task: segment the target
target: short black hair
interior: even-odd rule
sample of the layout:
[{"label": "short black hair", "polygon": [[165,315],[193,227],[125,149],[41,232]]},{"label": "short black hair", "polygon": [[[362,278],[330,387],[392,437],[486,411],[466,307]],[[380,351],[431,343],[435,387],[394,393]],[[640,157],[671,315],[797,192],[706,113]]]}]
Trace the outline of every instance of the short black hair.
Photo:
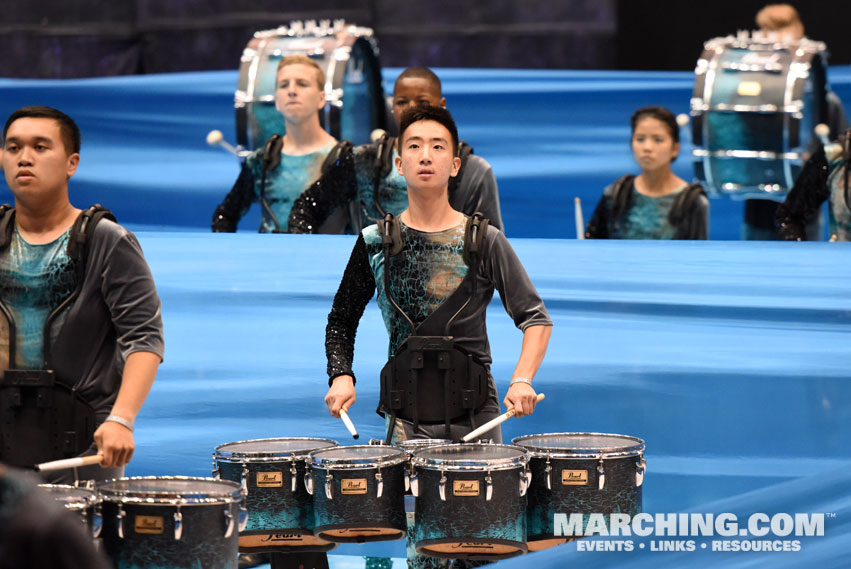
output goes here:
[{"label": "short black hair", "polygon": [[426,67],[408,67],[398,76],[394,85],[403,79],[414,78],[425,79],[436,87],[438,92],[442,97],[442,83],[438,76],[430,69]]},{"label": "short black hair", "polygon": [[409,126],[417,122],[426,121],[434,121],[444,126],[449,132],[452,139],[453,151],[453,155],[458,155],[459,140],[457,128],[456,124],[449,111],[442,107],[426,105],[419,107],[413,107],[406,110],[401,117],[399,135],[397,143],[399,153],[401,153],[403,138],[405,132]]},{"label": "short black hair", "polygon": [[74,120],[64,113],[54,108],[43,106],[27,106],[14,111],[7,120],[3,132],[4,141],[8,131],[12,123],[21,118],[44,118],[56,120],[59,124],[60,128],[60,133],[63,143],[68,154],[79,153],[81,145],[81,138],[80,131]]},{"label": "short black hair", "polygon": [[631,130],[633,134],[639,121],[645,118],[654,118],[665,124],[671,136],[676,143],[680,143],[679,130],[679,126],[675,117],[671,111],[663,107],[657,106],[647,106],[639,109],[635,111],[631,118]]}]

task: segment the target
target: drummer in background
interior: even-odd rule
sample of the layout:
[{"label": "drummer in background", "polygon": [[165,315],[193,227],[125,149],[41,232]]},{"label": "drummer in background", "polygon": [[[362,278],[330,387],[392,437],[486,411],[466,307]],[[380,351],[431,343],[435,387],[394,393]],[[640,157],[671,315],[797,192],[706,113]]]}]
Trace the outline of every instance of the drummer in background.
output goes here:
[{"label": "drummer in background", "polygon": [[0,463],[0,569],[34,568],[43,569],[107,569],[111,566],[102,555],[95,549],[91,535],[87,535],[80,517],[63,507],[49,495],[36,487],[38,481],[26,473],[9,468]]},{"label": "drummer in background", "polygon": [[[311,184],[324,175],[333,178],[340,174],[340,164],[350,152],[351,144],[340,143],[323,129],[319,120],[319,111],[326,106],[325,74],[315,61],[304,55],[292,55],[283,58],[277,67],[275,106],[285,119],[286,135],[273,135],[265,145],[248,156],[232,189],[213,213],[212,232],[235,232],[239,221],[248,211],[253,203],[259,201],[261,205],[262,218],[259,232],[264,233],[287,232],[290,210],[295,199]],[[332,224],[323,228],[326,232],[341,233],[345,227],[345,212],[341,213]]]},{"label": "drummer in background", "polygon": [[671,171],[671,165],[680,152],[679,127],[673,114],[663,107],[647,107],[636,110],[631,119],[632,136],[631,141],[634,158],[641,168],[641,174],[624,176],[605,188],[602,196],[586,229],[585,237],[589,239],[707,239],[709,204],[702,187],[697,184],[690,185]]},{"label": "drummer in background", "polygon": [[[761,31],[768,33],[776,33],[782,41],[798,41],[805,37],[804,25],[796,9],[788,4],[768,4],[756,14],[756,24]],[[772,200],[749,199],[745,201],[744,219],[741,237],[746,240],[777,240],[782,238],[775,225],[775,219],[779,203]],[[830,140],[836,140],[848,127],[848,119],[839,97],[828,89],[826,96],[829,136]],[[806,221],[806,232],[808,240],[820,240],[822,231],[821,210],[817,208]],[[817,150],[815,146],[809,152]],[[815,139],[814,146],[819,143]]]},{"label": "drummer in background", "polygon": [[[534,412],[536,394],[531,382],[545,355],[552,325],[542,300],[509,243],[499,230],[480,224],[481,234],[468,228],[470,218],[451,207],[448,197],[449,180],[458,174],[461,160],[457,157],[458,135],[453,119],[446,108],[429,106],[412,108],[402,114],[395,167],[407,184],[408,206],[397,218],[389,219],[393,252],[386,263],[380,227],[372,224],[359,235],[334,300],[326,331],[327,368],[330,388],[324,400],[335,418],[356,402],[355,381],[352,365],[355,336],[362,313],[377,289],[378,301],[390,338],[388,354],[394,355],[400,381],[414,372],[404,367],[403,357],[411,331],[409,317],[420,335],[425,328],[443,330],[456,310],[455,304],[471,299],[448,331],[457,345],[463,346],[473,359],[469,367],[481,364],[486,371],[482,393],[486,395],[485,402],[473,412],[472,422],[468,413],[451,420],[449,437],[443,421],[415,426],[411,417],[402,412],[391,422],[393,404],[382,399],[379,411],[384,414],[389,442],[414,438],[449,438],[455,440],[499,415],[498,391],[489,370],[491,359],[485,325],[485,313],[495,288],[517,327],[523,331],[522,350],[503,403],[520,417]],[[445,402],[442,388],[435,383],[428,400],[413,401],[421,416],[426,407],[448,420],[442,411],[457,402]],[[476,232],[480,237],[475,243],[482,256],[469,254],[473,243],[466,242]],[[484,436],[500,443],[501,431],[494,429]],[[391,293],[385,289],[385,270]],[[420,376],[436,370],[419,370]],[[390,305],[395,300],[402,312]],[[459,384],[472,378],[457,378]]]},{"label": "drummer in background", "polygon": [[[310,187],[296,202],[292,209],[289,224],[292,233],[316,233],[332,211],[351,204],[353,225],[358,231],[382,218],[385,211],[397,216],[409,205],[405,181],[392,165],[398,155],[395,138],[384,133],[375,143],[357,146],[354,151],[354,162],[345,178],[325,179]],[[470,146],[461,140],[459,148],[461,166],[458,175],[451,179],[449,187],[449,202],[454,209],[468,215],[480,211],[494,227],[503,230],[497,183],[491,167],[486,160],[474,154]],[[423,67],[409,67],[401,73],[394,84],[393,111],[397,127],[404,111],[415,106],[428,105],[446,107],[446,100],[443,96],[441,81],[430,69]]]},{"label": "drummer in background", "polygon": [[[136,237],[122,226],[89,210],[80,211],[69,200],[69,180],[75,173],[80,160],[80,131],[72,118],[50,107],[35,106],[18,109],[6,120],[0,164],[15,201],[15,209],[0,208],[0,371],[4,375],[0,387],[0,460],[18,467],[80,455],[103,455],[102,466],[89,466],[78,469],[79,478],[99,480],[120,477],[135,451],[134,422],[152,386],[164,349],[160,302],[152,276]],[[46,476],[50,482],[72,482],[76,473],[65,470]]]}]

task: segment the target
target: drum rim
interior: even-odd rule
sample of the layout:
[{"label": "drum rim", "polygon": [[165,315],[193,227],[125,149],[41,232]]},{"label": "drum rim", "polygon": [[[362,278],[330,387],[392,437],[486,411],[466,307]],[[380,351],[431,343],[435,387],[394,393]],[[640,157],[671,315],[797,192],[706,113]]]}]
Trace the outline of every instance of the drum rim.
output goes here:
[{"label": "drum rim", "polygon": [[[244,501],[244,496],[241,491],[239,484],[231,481],[208,477],[174,476],[135,476],[115,478],[97,483],[97,490],[103,502],[113,502],[125,504],[170,505],[190,506],[195,505],[232,504]],[[183,481],[213,483],[222,486],[223,490],[221,494],[213,495],[209,492],[202,492],[198,491],[181,494],[174,492],[159,491],[121,490],[111,490],[105,487],[112,483],[123,482],[136,482],[139,481]],[[224,492],[225,488],[230,489],[229,493]]]},{"label": "drum rim", "polygon": [[[354,445],[352,446],[341,446],[313,451],[309,453],[306,462],[314,468],[324,470],[349,470],[379,468],[394,466],[406,462],[409,456],[403,449],[388,445]],[[350,458],[323,458],[317,455],[327,451],[342,449],[379,449],[382,448],[392,451],[390,456],[381,458],[365,458],[354,460]],[[394,457],[392,453],[398,453]]]},{"label": "drum rim", "polygon": [[[416,450],[411,458],[411,463],[415,466],[426,470],[447,471],[483,471],[506,470],[525,467],[528,463],[528,450],[517,445],[472,443],[454,443],[454,444],[423,448]],[[496,447],[520,451],[518,456],[505,458],[491,459],[467,459],[427,458],[419,454],[436,450],[447,447],[452,448],[467,448]]]},{"label": "drum rim", "polygon": [[[582,459],[617,458],[643,455],[646,447],[643,439],[633,436],[614,433],[588,432],[560,432],[558,433],[544,433],[525,435],[512,439],[513,444],[525,448],[530,455],[534,457],[577,458]],[[589,449],[557,447],[522,445],[523,441],[536,437],[560,436],[564,435],[618,437],[634,441],[639,444],[629,446],[607,447],[595,449]]]},{"label": "drum rim", "polygon": [[[89,508],[97,505],[102,502],[102,498],[96,490],[89,488],[76,486],[65,484],[56,484],[42,483],[37,486],[47,492],[59,502],[61,502],[67,509],[75,511]],[[82,502],[70,502],[56,498],[60,493],[52,491],[55,489],[80,491],[84,494],[78,495],[82,500]]]},{"label": "drum rim", "polygon": [[[292,460],[299,459],[304,460],[311,451],[342,446],[339,442],[331,439],[316,437],[271,437],[273,438],[249,439],[224,443],[215,447],[213,457],[215,461],[244,463],[261,462],[269,462],[269,458],[288,458]],[[295,451],[291,450],[269,451],[223,451],[222,448],[231,445],[246,443],[278,441],[282,440],[309,441],[307,440],[329,442],[334,444],[326,446]]]}]

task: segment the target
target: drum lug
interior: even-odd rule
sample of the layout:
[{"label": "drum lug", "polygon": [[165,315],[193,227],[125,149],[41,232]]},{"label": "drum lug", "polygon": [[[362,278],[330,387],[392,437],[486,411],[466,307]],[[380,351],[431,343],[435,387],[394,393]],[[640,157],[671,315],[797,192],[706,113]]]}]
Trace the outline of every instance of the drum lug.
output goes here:
[{"label": "drum lug", "polygon": [[297,487],[297,470],[294,459],[291,462],[291,470],[290,468],[291,476],[291,492],[295,494]]},{"label": "drum lug", "polygon": [[325,484],[325,495],[328,500],[333,500],[332,490],[333,476],[330,472],[326,475]]},{"label": "drum lug", "polygon": [[241,480],[240,485],[242,493],[246,496],[248,495],[248,481],[250,474],[247,463],[243,464],[243,468],[241,476]]},{"label": "drum lug", "polygon": [[116,514],[117,524],[117,532],[119,538],[124,539],[124,520],[126,516],[126,512],[125,512],[120,504],[118,508],[118,513]]},{"label": "drum lug", "polygon": [[418,477],[414,468],[412,468],[410,478],[410,489],[411,493],[414,497],[418,497],[419,493],[418,488]]},{"label": "drum lug", "polygon": [[531,472],[525,467],[524,470],[520,472],[520,482],[519,486],[520,496],[525,496],[529,487],[531,483]]},{"label": "drum lug", "polygon": [[638,487],[642,486],[644,477],[646,470],[646,462],[642,456],[639,461],[636,465],[636,476],[635,474],[636,486]]},{"label": "drum lug", "polygon": [[485,478],[486,486],[486,501],[491,501],[493,494],[493,483],[490,471],[488,471]]},{"label": "drum lug", "polygon": [[217,479],[221,478],[217,459],[215,454],[213,454],[212,459],[212,476]]},{"label": "drum lug", "polygon": [[227,508],[224,512],[225,522],[225,529],[224,538],[227,539],[232,536],[235,525],[235,520],[230,508],[229,504]]},{"label": "drum lug", "polygon": [[601,458],[597,467],[598,479],[598,489],[602,491],[605,486],[605,481],[606,477],[602,458]]},{"label": "drum lug", "polygon": [[383,493],[383,481],[382,476],[380,470],[376,470],[375,476],[377,483],[377,498],[381,498]]},{"label": "drum lug", "polygon": [[308,466],[305,472],[304,483],[306,491],[312,496],[314,493],[314,481],[312,475],[312,469]]},{"label": "drum lug", "polygon": [[101,533],[103,524],[102,509],[101,505],[97,504],[93,509],[92,524],[92,532],[93,538],[97,539]]},{"label": "drum lug", "polygon": [[405,469],[404,474],[404,484],[405,492],[407,492],[411,491],[411,476],[409,471]]},{"label": "drum lug", "polygon": [[238,531],[241,532],[245,530],[247,526],[249,519],[249,512],[245,505],[244,501],[241,501],[239,507],[239,522]]},{"label": "drum lug", "polygon": [[545,468],[546,476],[546,486],[548,490],[552,490],[552,467],[550,463],[550,458],[548,455]]},{"label": "drum lug", "polygon": [[174,539],[179,542],[182,538],[183,528],[183,518],[182,514],[180,510],[180,506],[178,504],[177,509],[173,516],[174,520]]},{"label": "drum lug", "polygon": [[445,488],[447,480],[446,474],[442,470],[438,488],[441,501],[446,501],[446,495]]}]

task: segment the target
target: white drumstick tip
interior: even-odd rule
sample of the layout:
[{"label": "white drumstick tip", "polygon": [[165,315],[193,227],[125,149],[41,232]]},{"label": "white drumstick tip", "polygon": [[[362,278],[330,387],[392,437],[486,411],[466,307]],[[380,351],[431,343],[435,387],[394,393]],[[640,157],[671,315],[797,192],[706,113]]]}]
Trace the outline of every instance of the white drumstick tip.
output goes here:
[{"label": "white drumstick tip", "polygon": [[340,409],[340,417],[347,429],[355,440],[359,439],[359,435],[347,413],[346,409]]},{"label": "white drumstick tip", "polygon": [[830,130],[829,126],[823,123],[819,123],[814,129],[816,135],[823,141],[827,141],[830,134]]},{"label": "white drumstick tip", "polygon": [[678,125],[678,126],[682,128],[687,126],[690,122],[690,118],[687,114],[683,113],[676,115],[676,121]]},{"label": "white drumstick tip", "polygon": [[373,143],[377,142],[386,132],[384,129],[377,128],[370,132],[370,141]]},{"label": "white drumstick tip", "polygon": [[209,132],[206,139],[207,144],[211,146],[215,146],[221,143],[223,139],[223,133],[219,130],[216,129]]}]

